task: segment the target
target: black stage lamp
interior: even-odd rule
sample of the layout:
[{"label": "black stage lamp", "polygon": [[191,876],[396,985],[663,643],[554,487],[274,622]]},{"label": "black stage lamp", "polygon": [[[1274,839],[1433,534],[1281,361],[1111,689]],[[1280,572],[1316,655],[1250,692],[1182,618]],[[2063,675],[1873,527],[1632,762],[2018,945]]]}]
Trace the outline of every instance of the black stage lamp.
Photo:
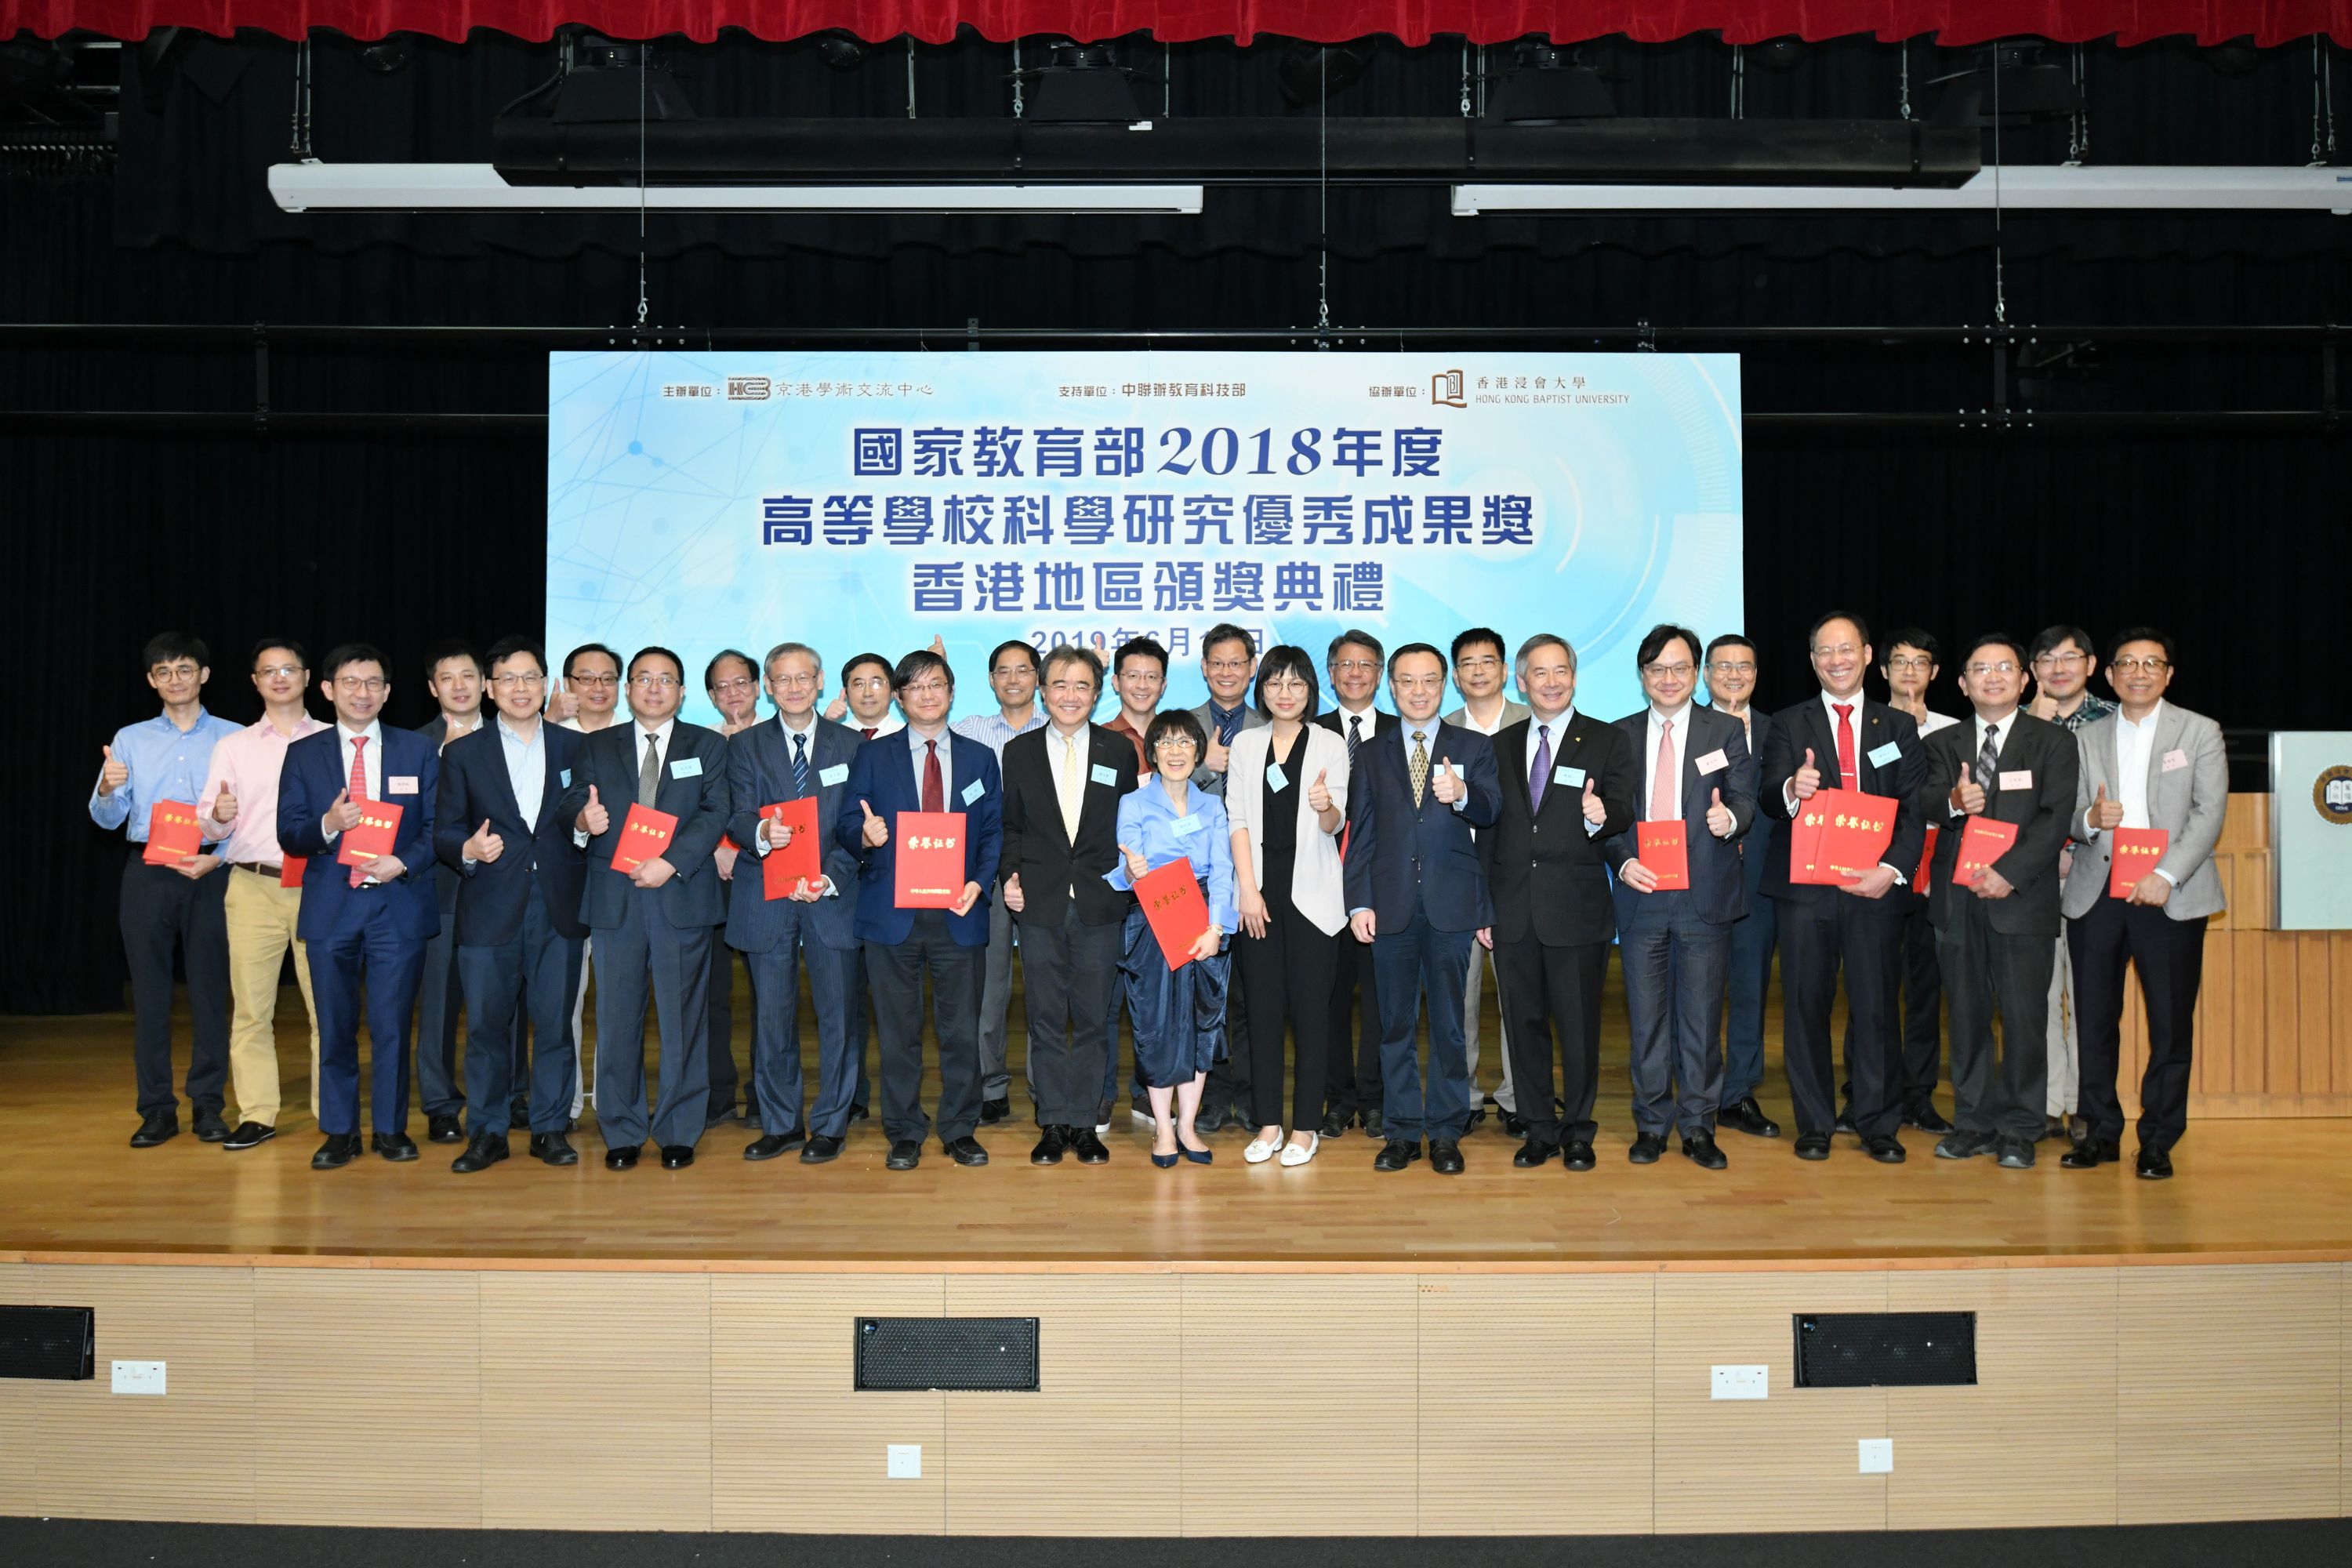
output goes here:
[{"label": "black stage lamp", "polygon": [[1598,69],[1581,63],[1576,51],[1533,40],[1514,45],[1514,63],[1488,99],[1486,118],[1512,123],[1545,125],[1617,115],[1614,95]]},{"label": "black stage lamp", "polygon": [[1031,122],[1090,123],[1131,123],[1148,117],[1135,89],[1136,72],[1118,65],[1109,45],[1063,39],[1048,44],[1048,64],[1016,73],[1027,85],[1024,113]]},{"label": "black stage lamp", "polygon": [[551,118],[557,123],[582,123],[693,120],[697,114],[658,48],[648,43],[619,42],[585,31],[572,38],[568,67],[559,89]]},{"label": "black stage lamp", "polygon": [[1995,100],[1994,74],[1997,69],[2000,123],[2011,129],[2036,122],[2065,119],[2082,110],[2082,90],[2063,66],[2042,59],[2043,44],[2038,40],[2008,40],[1980,48],[1970,69],[1931,79],[1929,85],[1942,89],[1931,110],[1928,122],[1933,125],[1991,128]]},{"label": "black stage lamp", "polygon": [[829,68],[837,72],[849,71],[863,64],[869,53],[865,42],[846,31],[834,30],[820,35],[816,41],[816,51],[821,61]]},{"label": "black stage lamp", "polygon": [[1293,40],[1286,48],[1278,67],[1278,77],[1283,94],[1289,102],[1301,106],[1311,105],[1340,91],[1363,77],[1373,58],[1375,39],[1364,38],[1336,46],[1320,45],[1303,40]]}]

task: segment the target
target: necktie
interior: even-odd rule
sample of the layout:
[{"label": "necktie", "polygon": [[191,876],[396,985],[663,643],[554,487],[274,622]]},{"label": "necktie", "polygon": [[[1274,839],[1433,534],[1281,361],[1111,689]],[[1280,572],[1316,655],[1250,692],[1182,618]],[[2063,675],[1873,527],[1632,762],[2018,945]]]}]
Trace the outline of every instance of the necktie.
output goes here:
[{"label": "necktie", "polygon": [[1058,783],[1059,807],[1067,839],[1074,847],[1077,833],[1082,805],[1082,761],[1077,751],[1077,737],[1066,735],[1060,737],[1064,750],[1063,766]]},{"label": "necktie", "polygon": [[873,739],[877,732],[877,727],[861,727],[861,734],[866,739]]},{"label": "necktie", "polygon": [[1836,740],[1842,787],[1852,789],[1859,787],[1858,764],[1856,760],[1854,736],[1852,721],[1853,704],[1836,702],[1833,706],[1839,720]]},{"label": "necktie", "polygon": [[1414,801],[1417,809],[1423,805],[1429,767],[1429,762],[1423,731],[1415,731],[1412,734],[1413,746],[1410,760],[1410,774]]},{"label": "necktie", "polygon": [[1667,821],[1680,817],[1675,752],[1672,737],[1672,721],[1663,721],[1661,728],[1661,738],[1650,796],[1650,820]]},{"label": "necktie", "polygon": [[[349,781],[349,798],[354,802],[363,802],[369,798],[363,756],[366,736],[352,737],[352,759]],[[365,868],[355,865],[349,873],[349,885],[353,888],[361,887],[365,879]]]},{"label": "necktie", "polygon": [[1977,758],[1979,785],[1990,786],[1997,778],[1999,724],[1988,724],[1983,742]]},{"label": "necktie", "polygon": [[1549,724],[1538,726],[1539,742],[1529,774],[1529,787],[1531,812],[1539,811],[1545,790],[1551,773],[1551,753],[1549,743]]},{"label": "necktie", "polygon": [[937,753],[937,741],[926,741],[927,753],[921,789],[921,809],[926,813],[940,813],[944,811],[944,786],[942,773]]},{"label": "necktie", "polygon": [[660,772],[658,740],[656,733],[649,731],[645,734],[646,750],[637,787],[637,800],[649,806],[653,805],[657,795]]},{"label": "necktie", "polygon": [[793,739],[793,750],[792,763],[794,794],[796,798],[805,794],[808,771],[805,734],[794,734]]},{"label": "necktie", "polygon": [[1356,766],[1358,750],[1360,739],[1360,715],[1349,715],[1349,729],[1347,739],[1351,776]]}]

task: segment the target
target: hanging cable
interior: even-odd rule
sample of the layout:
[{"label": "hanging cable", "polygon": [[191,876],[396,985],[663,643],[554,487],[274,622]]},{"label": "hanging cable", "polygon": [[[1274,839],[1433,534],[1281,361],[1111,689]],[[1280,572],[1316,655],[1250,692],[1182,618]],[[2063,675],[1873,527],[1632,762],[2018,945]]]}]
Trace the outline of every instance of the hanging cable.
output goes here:
[{"label": "hanging cable", "polygon": [[1328,278],[1328,65],[1329,49],[1318,49],[1318,117],[1320,132],[1318,163],[1319,236],[1318,247],[1318,331],[1328,330],[1329,324]]},{"label": "hanging cable", "polygon": [[1995,223],[1995,289],[1994,315],[1996,327],[2006,324],[2001,194],[2000,40],[1995,39],[1991,56],[1993,113],[1993,209]]},{"label": "hanging cable", "polygon": [[1915,119],[1910,96],[1910,76],[1908,56],[1908,41],[1906,37],[1898,47],[1899,69],[1898,110],[1900,119],[1907,122]]},{"label": "hanging cable", "polygon": [[2314,34],[2313,40],[2312,91],[2312,137],[2309,167],[2322,167],[2332,162],[2337,150],[2332,88],[2332,58],[2326,51],[2325,35]]},{"label": "hanging cable", "polygon": [[1163,43],[1163,97],[1162,120],[1172,119],[1172,44]]},{"label": "hanging cable", "polygon": [[2075,94],[2074,106],[2069,115],[2069,149],[2064,166],[2078,167],[2089,154],[2090,136],[2087,100],[2087,66],[2082,44],[2071,46],[2069,62],[2069,79]]},{"label": "hanging cable", "polygon": [[648,169],[646,137],[646,96],[650,46],[641,44],[637,64],[640,77],[639,151],[640,226],[638,255],[638,296],[636,307],[636,321],[640,331],[645,327],[649,312],[646,266],[646,216]]},{"label": "hanging cable", "polygon": [[1024,80],[1022,71],[1021,40],[1017,36],[1013,41],[1012,48],[1013,67],[1013,116],[1017,120],[1023,119],[1024,112]]},{"label": "hanging cable", "polygon": [[911,120],[918,118],[917,99],[915,74],[915,40],[910,31],[907,36],[906,77],[907,99],[906,117]]},{"label": "hanging cable", "polygon": [[1745,70],[1744,49],[1742,46],[1735,44],[1732,48],[1729,108],[1730,118],[1743,121],[1745,107]]},{"label": "hanging cable", "polygon": [[1465,39],[1461,50],[1460,112],[1466,121],[1472,114],[1471,60],[1471,47]]}]

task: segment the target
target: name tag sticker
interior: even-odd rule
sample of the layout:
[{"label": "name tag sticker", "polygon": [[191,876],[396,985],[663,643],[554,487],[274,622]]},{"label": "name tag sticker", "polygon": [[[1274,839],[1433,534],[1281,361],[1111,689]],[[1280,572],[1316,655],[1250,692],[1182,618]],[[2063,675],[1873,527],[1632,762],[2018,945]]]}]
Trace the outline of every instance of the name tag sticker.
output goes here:
[{"label": "name tag sticker", "polygon": [[703,770],[701,759],[694,757],[674,759],[670,770],[673,779],[681,779],[701,776]]},{"label": "name tag sticker", "polygon": [[1565,765],[1556,765],[1552,783],[1580,788],[1586,783],[1586,771],[1580,767]]},{"label": "name tag sticker", "polygon": [[981,798],[984,792],[983,785],[981,781],[975,780],[969,783],[961,793],[961,799],[966,805],[970,805]]},{"label": "name tag sticker", "polygon": [[559,770],[559,780],[560,787],[568,787],[572,780],[572,771],[568,769]]},{"label": "name tag sticker", "polygon": [[2161,771],[2168,773],[2184,768],[2189,764],[2184,750],[2175,749],[2165,753],[2161,762]]},{"label": "name tag sticker", "polygon": [[2033,787],[2033,775],[2030,770],[2001,771],[1999,774],[1999,787],[2003,790],[2017,789],[2029,789]]},{"label": "name tag sticker", "polygon": [[1280,791],[1287,786],[1287,776],[1281,765],[1277,763],[1269,762],[1265,773],[1266,789],[1273,791]]},{"label": "name tag sticker", "polygon": [[1196,835],[1202,830],[1203,819],[1196,814],[1176,818],[1173,824],[1173,830],[1178,837],[1187,837]]},{"label": "name tag sticker", "polygon": [[392,775],[387,782],[387,795],[416,795],[418,791],[418,781],[415,775]]},{"label": "name tag sticker", "polygon": [[1118,778],[1116,769],[1105,764],[1093,764],[1090,773],[1091,782],[1097,784],[1108,785],[1116,787]]},{"label": "name tag sticker", "polygon": [[1868,752],[1868,759],[1874,766],[1885,767],[1899,760],[1902,755],[1898,742],[1890,742]]},{"label": "name tag sticker", "polygon": [[1724,750],[1718,748],[1698,758],[1695,765],[1698,775],[1706,776],[1727,768],[1727,757]]},{"label": "name tag sticker", "polygon": [[840,784],[845,782],[849,770],[847,764],[837,763],[827,767],[820,768],[818,775],[821,786],[829,786]]}]

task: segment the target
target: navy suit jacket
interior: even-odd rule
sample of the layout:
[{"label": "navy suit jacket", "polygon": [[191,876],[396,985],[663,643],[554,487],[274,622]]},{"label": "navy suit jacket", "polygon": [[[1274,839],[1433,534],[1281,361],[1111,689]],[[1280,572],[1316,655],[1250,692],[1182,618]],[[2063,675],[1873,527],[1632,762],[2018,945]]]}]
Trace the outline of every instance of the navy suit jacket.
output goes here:
[{"label": "navy suit jacket", "polygon": [[[897,833],[879,848],[865,845],[863,803],[888,823],[900,812],[920,810],[919,787],[915,777],[909,736],[899,731],[859,744],[833,828],[835,842],[858,858],[858,897],[853,930],[859,940],[894,945],[904,942],[911,931],[916,910],[895,907]],[[966,947],[987,945],[991,884],[998,871],[1003,842],[1001,774],[993,753],[986,745],[948,731],[951,786],[946,808],[965,814],[965,881],[979,883],[983,893],[964,916],[944,910],[953,942]],[[968,801],[964,795],[977,782],[980,793]]]},{"label": "navy suit jacket", "polygon": [[[1738,720],[1693,703],[1688,710],[1685,733],[1678,737],[1680,808],[1690,874],[1688,893],[1701,918],[1710,923],[1727,924],[1745,917],[1747,907],[1740,844],[1757,816],[1758,758],[1748,755],[1745,728]],[[1648,796],[1654,756],[1647,755],[1649,711],[1646,708],[1615,722],[1627,738],[1635,759],[1635,822],[1653,820]],[[1607,839],[1603,851],[1613,874],[1639,854],[1637,827]],[[1642,894],[1625,886],[1620,877],[1612,885],[1619,926],[1626,924],[1642,899],[1675,895]],[[1736,820],[1730,837],[1718,839],[1705,822],[1717,790]],[[1720,750],[1725,764],[1702,776],[1697,764]]]},{"label": "navy suit jacket", "polygon": [[[520,931],[533,879],[541,888],[553,930],[569,940],[587,935],[579,915],[586,856],[573,842],[574,822],[559,809],[585,737],[542,720],[537,743],[544,747],[546,778],[536,818],[524,818],[506,765],[503,742],[494,720],[443,747],[435,843],[444,871],[458,883],[454,919],[457,942],[464,946],[497,946],[513,941]],[[486,819],[505,845],[498,859],[465,868],[463,847]]]},{"label": "navy suit jacket", "polygon": [[[1896,822],[1892,842],[1881,859],[1899,871],[1904,884],[1885,896],[1908,896],[1924,847],[1924,826],[1915,798],[1926,771],[1926,755],[1913,718],[1874,700],[1861,699],[1854,719],[1858,788],[1864,793],[1897,801]],[[1802,701],[1774,715],[1763,750],[1759,784],[1760,805],[1767,816],[1787,820],[1784,787],[1803,764],[1805,751],[1811,750],[1825,787],[1833,787],[1841,773],[1832,726],[1818,687]],[[1802,901],[1849,896],[1834,886],[1790,883],[1784,838],[1767,860],[1760,891],[1777,900]],[[1896,752],[1884,763],[1873,761],[1873,753],[1891,744]]]},{"label": "navy suit jacket", "polygon": [[[831,830],[848,788],[848,769],[864,740],[854,729],[819,718],[814,721],[805,794],[818,801],[816,835],[824,874],[832,879],[835,892],[809,904],[767,900],[755,842],[761,807],[794,799],[790,741],[780,721],[773,716],[728,739],[728,771],[730,808],[728,834],[742,849],[730,887],[725,937],[729,945],[745,952],[771,952],[798,931],[810,931],[828,949],[855,949],[854,913],[859,892],[857,857],[835,842]],[[833,784],[824,783],[826,773],[837,769]]]},{"label": "navy suit jacket", "polygon": [[1772,814],[1761,808],[1761,761],[1772,729],[1769,716],[1751,706],[1749,716],[1752,737],[1751,752],[1758,763],[1759,812],[1748,833],[1739,841],[1744,886],[1751,900],[1761,895],[1761,885],[1769,858],[1782,842],[1777,830],[1779,825]]},{"label": "navy suit jacket", "polygon": [[[723,889],[712,858],[728,817],[727,740],[710,729],[679,721],[675,723],[663,760],[663,770],[652,807],[678,818],[666,858],[676,872],[656,892],[670,926],[682,930],[718,926],[725,917]],[[574,824],[593,786],[609,816],[607,831],[589,838],[580,918],[590,928],[620,926],[632,880],[612,868],[612,858],[630,805],[637,801],[640,725],[631,718],[584,736],[571,784],[557,808],[563,821]],[[681,777],[679,764],[699,763]]]},{"label": "navy suit jacket", "polygon": [[1433,720],[1429,726],[1430,784],[1443,764],[1458,762],[1469,795],[1458,812],[1428,791],[1419,807],[1413,802],[1406,745],[1398,735],[1410,728],[1401,721],[1395,728],[1360,746],[1348,794],[1349,837],[1343,872],[1348,910],[1371,909],[1378,929],[1402,931],[1419,907],[1434,929],[1445,931],[1473,931],[1494,923],[1484,865],[1472,829],[1491,826],[1499,816],[1501,794],[1494,751],[1487,736]]},{"label": "navy suit jacket", "polygon": [[[423,942],[438,932],[433,842],[440,759],[433,742],[415,731],[383,726],[378,773],[385,801],[404,807],[393,851],[407,869],[391,885],[367,893],[349,887],[350,868],[338,863],[323,829],[323,816],[350,782],[341,750],[340,724],[331,723],[327,729],[289,743],[281,772],[277,827],[283,853],[306,857],[297,935],[306,942],[321,941],[334,930],[349,900],[357,897],[386,899],[400,935]],[[413,793],[395,789],[396,782],[414,778]]]}]

